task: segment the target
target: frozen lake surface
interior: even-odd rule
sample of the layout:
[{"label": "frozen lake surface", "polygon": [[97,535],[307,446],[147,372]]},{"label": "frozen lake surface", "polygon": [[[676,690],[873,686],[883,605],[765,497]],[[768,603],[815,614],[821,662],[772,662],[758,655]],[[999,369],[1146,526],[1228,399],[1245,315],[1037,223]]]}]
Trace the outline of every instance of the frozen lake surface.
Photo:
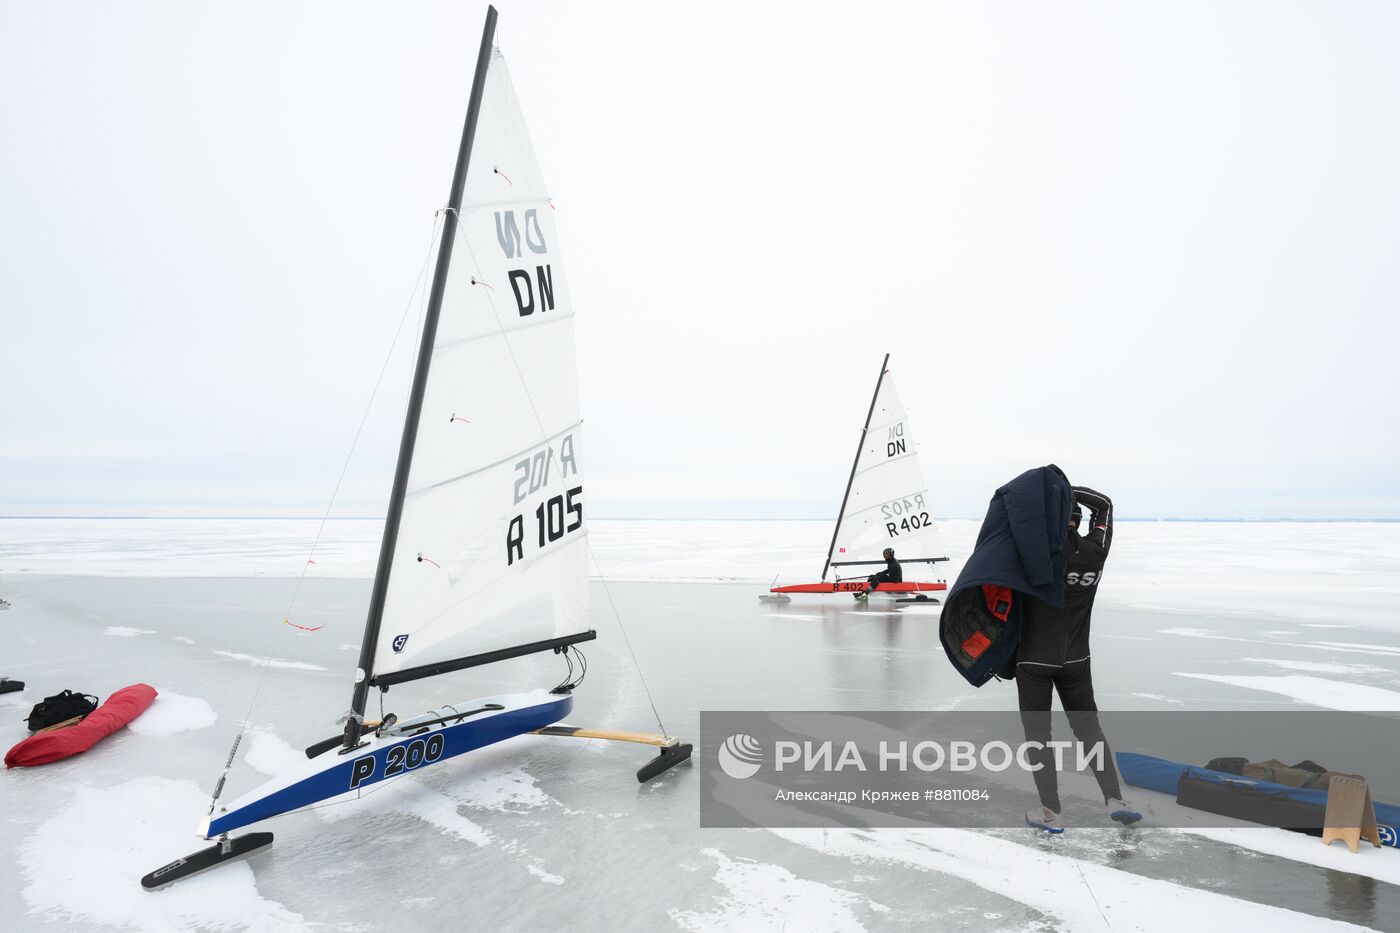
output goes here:
[{"label": "frozen lake surface", "polygon": [[[1400,851],[1325,849],[1314,839],[1274,830],[1073,830],[1054,840],[1015,830],[700,830],[697,774],[686,764],[643,787],[632,776],[648,749],[524,736],[392,783],[363,800],[273,820],[277,841],[269,852],[152,895],[139,889],[141,874],[200,845],[192,831],[252,697],[252,729],[226,793],[239,794],[329,734],[347,705],[379,530],[377,521],[332,521],[291,617],[315,634],[281,625],[315,522],[176,520],[0,520],[0,595],[14,603],[0,618],[6,646],[0,674],[29,682],[24,694],[0,697],[0,741],[7,747],[25,734],[21,718],[41,696],[66,688],[101,694],[144,680],[162,693],[150,712],[82,757],[4,774],[0,890],[8,930],[390,930],[397,929],[858,930],[1105,930],[1400,928]],[[971,690],[949,667],[937,639],[937,607],[814,597],[773,605],[755,599],[770,579],[815,580],[831,528],[820,522],[595,522],[591,525],[596,581],[590,669],[570,722],[647,730],[656,724],[610,605],[614,602],[669,732],[694,738],[700,709],[1014,709],[1010,685]],[[1095,615],[1094,672],[1101,707],[1116,709],[1400,709],[1400,524],[1121,523]],[[403,715],[456,700],[557,682],[560,662],[549,657],[522,659],[393,689],[387,708]],[[978,523],[952,520],[940,525],[955,559],[968,553]]]}]

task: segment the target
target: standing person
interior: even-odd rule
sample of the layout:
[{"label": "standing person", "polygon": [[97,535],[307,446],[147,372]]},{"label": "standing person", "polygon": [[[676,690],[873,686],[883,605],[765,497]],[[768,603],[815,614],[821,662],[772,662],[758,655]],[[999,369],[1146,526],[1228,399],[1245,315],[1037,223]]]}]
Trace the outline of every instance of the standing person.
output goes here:
[{"label": "standing person", "polygon": [[895,558],[895,551],[891,548],[885,548],[882,554],[886,562],[886,569],[868,577],[868,589],[854,594],[854,599],[863,600],[867,598],[870,592],[874,592],[880,583],[897,583],[902,582],[902,567]]},{"label": "standing person", "polygon": [[[1016,683],[1023,727],[1028,741],[1046,743],[1051,739],[1050,716],[1052,689],[1057,692],[1077,740],[1086,745],[1103,742],[1103,767],[1094,771],[1110,818],[1127,826],[1142,819],[1123,799],[1114,761],[1098,719],[1091,674],[1089,639],[1093,603],[1112,540],[1112,504],[1108,497],[1089,488],[1076,486],[1071,488],[1073,503],[1067,534],[1067,555],[1063,608],[1054,607],[1032,596],[1026,599],[1021,634],[1016,656]],[[1027,824],[1051,833],[1062,832],[1057,776],[1051,751],[1043,747],[1028,758],[1042,766],[1033,774],[1042,807],[1026,814]],[[1079,530],[1084,506],[1090,510],[1089,532],[1081,537]]]}]

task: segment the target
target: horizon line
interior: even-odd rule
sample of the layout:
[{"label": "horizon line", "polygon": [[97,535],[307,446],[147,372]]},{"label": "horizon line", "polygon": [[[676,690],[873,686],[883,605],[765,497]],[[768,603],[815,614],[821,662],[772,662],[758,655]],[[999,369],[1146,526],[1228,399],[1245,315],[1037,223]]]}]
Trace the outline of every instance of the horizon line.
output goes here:
[{"label": "horizon line", "polygon": [[[384,521],[385,515],[320,516],[314,515],[162,515],[140,514],[105,515],[62,515],[41,514],[37,515],[0,515],[0,520],[169,520],[192,521]],[[1159,516],[1118,516],[1117,521],[1129,522],[1264,523],[1400,523],[1400,517],[1325,516],[1321,517],[1277,516],[1257,517],[1231,516],[1197,516],[1181,517]],[[590,521],[673,521],[780,522],[784,521],[827,522],[835,521],[832,517],[753,517],[745,518],[702,516],[597,516]],[[978,521],[976,516],[935,516],[935,521],[969,520]]]}]

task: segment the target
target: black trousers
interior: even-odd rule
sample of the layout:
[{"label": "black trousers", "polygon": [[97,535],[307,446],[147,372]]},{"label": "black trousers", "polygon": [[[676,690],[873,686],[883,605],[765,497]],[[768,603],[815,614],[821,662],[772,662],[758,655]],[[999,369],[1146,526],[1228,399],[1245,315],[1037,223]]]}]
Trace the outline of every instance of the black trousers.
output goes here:
[{"label": "black trousers", "polygon": [[[1104,742],[1103,767],[1095,769],[1095,776],[1105,798],[1122,796],[1112,753],[1099,723],[1091,676],[1090,661],[1086,660],[1059,667],[1024,664],[1016,668],[1016,679],[1022,724],[1027,742],[1048,743],[1051,739],[1051,715],[1052,689],[1058,693],[1075,737],[1085,745]],[[1027,752],[1027,760],[1042,765],[1033,775],[1042,806],[1057,812],[1061,810],[1053,749],[1042,748]],[[1064,759],[1072,763],[1078,756],[1068,749]]]},{"label": "black trousers", "polygon": [[877,585],[881,583],[894,582],[902,582],[893,578],[893,574],[888,570],[883,570],[867,578],[871,590],[874,590]]}]

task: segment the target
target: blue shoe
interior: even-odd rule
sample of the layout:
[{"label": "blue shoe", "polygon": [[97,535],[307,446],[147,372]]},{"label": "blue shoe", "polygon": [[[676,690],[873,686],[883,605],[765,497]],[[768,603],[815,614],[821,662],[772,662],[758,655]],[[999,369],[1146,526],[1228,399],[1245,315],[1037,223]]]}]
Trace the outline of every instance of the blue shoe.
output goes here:
[{"label": "blue shoe", "polygon": [[1043,807],[1039,807],[1025,812],[1025,822],[1029,826],[1049,834],[1061,834],[1065,829],[1060,823],[1060,814]]},{"label": "blue shoe", "polygon": [[1134,809],[1121,798],[1107,798],[1105,803],[1110,819],[1127,826],[1137,823],[1142,819],[1142,814]]}]

